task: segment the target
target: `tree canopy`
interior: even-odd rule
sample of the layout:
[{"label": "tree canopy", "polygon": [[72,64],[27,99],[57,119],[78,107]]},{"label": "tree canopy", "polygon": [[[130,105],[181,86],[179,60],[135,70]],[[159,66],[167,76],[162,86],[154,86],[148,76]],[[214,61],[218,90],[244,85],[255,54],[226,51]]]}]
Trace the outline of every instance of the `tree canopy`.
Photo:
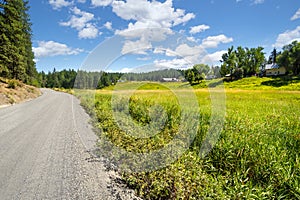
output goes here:
[{"label": "tree canopy", "polygon": [[283,52],[280,52],[277,57],[277,61],[279,65],[286,67],[287,71],[292,74],[297,75],[300,73],[300,42],[296,41],[291,42],[293,43],[284,46],[283,48]]},{"label": "tree canopy", "polygon": [[236,49],[232,46],[228,48],[228,52],[222,55],[220,74],[224,77],[227,73],[228,74],[234,75],[235,77],[240,78],[254,75],[258,73],[260,68],[265,62],[265,57],[263,51],[264,47],[250,48],[244,48],[240,46]]},{"label": "tree canopy", "polygon": [[32,44],[31,39],[32,35],[30,19],[28,12],[29,8],[27,0],[1,0],[0,3],[0,76],[7,78],[16,79],[20,80],[26,83],[33,84],[37,84],[36,77],[37,73],[34,61],[34,55],[32,51]]}]

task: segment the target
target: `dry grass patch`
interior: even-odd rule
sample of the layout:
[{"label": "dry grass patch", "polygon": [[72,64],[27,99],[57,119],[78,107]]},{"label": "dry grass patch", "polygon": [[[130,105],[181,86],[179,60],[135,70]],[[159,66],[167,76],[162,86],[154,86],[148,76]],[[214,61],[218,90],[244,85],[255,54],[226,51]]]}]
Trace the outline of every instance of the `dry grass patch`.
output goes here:
[{"label": "dry grass patch", "polygon": [[38,97],[41,93],[39,89],[32,86],[27,85],[17,80],[10,80],[2,78],[0,78],[0,106],[3,105],[9,105],[22,102],[31,99]]}]

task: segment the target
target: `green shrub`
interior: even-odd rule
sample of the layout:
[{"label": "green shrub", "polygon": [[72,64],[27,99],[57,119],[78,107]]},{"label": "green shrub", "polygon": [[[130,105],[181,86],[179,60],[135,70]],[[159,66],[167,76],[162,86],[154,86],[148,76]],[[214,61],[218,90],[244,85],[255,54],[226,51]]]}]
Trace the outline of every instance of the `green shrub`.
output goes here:
[{"label": "green shrub", "polygon": [[8,86],[7,87],[12,89],[16,89],[17,87],[21,87],[22,85],[20,81],[13,79],[8,81]]}]

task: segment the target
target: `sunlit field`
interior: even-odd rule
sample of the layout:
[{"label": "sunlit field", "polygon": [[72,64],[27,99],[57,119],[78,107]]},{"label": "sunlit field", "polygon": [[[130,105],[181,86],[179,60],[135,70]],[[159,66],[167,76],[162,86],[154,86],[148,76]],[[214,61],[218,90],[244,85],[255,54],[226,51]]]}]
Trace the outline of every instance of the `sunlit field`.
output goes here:
[{"label": "sunlit field", "polygon": [[[213,149],[203,158],[199,155],[202,142],[210,126],[211,108],[210,92],[204,88],[194,89],[199,105],[199,119],[197,133],[189,148],[185,151],[181,157],[162,169],[144,172],[123,172],[122,177],[129,187],[135,189],[138,195],[146,199],[205,199],[209,198],[222,199],[300,199],[300,193],[300,92],[296,91],[279,89],[272,86],[258,90],[249,89],[245,90],[234,87],[228,87],[229,83],[225,83],[226,89],[226,114],[223,129]],[[186,87],[184,83],[170,83],[166,85],[152,83],[144,84],[130,96],[128,114],[136,124],[142,127],[151,123],[153,112],[149,108],[157,104],[161,105],[156,112],[166,119],[159,133],[147,138],[136,138],[128,134],[120,128],[113,115],[113,109],[119,111],[123,110],[122,103],[116,108],[112,108],[112,101],[113,87],[97,91],[94,97],[91,91],[79,91],[75,94],[80,97],[82,104],[94,119],[93,123],[99,130],[99,137],[107,139],[117,146],[129,152],[150,152],[164,147],[178,134],[181,121],[182,111],[174,93],[168,88],[176,87],[182,90]],[[106,145],[100,142],[99,147],[110,157],[112,163],[118,159],[122,159],[122,155],[115,156]],[[189,111],[193,114],[193,107]]]}]

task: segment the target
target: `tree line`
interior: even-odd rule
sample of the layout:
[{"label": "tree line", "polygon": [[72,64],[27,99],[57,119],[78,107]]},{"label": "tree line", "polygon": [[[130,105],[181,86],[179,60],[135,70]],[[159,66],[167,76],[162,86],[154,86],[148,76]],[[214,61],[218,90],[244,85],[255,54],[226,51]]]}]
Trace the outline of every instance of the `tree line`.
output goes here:
[{"label": "tree line", "polygon": [[28,0],[0,0],[0,76],[6,78],[13,79],[17,79],[29,84],[38,85],[37,72],[34,60],[34,55],[32,49],[32,41],[31,43],[32,34],[30,18],[28,12],[29,9]]},{"label": "tree line", "polygon": [[228,74],[232,75],[236,78],[238,78],[250,76],[258,74],[259,72],[260,67],[265,63],[265,57],[263,51],[264,47],[250,48],[244,48],[240,46],[235,49],[232,45],[229,49],[228,47],[228,52],[222,55],[222,60],[219,61],[223,64],[221,64],[220,73],[223,77],[224,76]]},{"label": "tree line", "polygon": [[277,52],[275,47],[268,59],[266,59],[263,50],[265,49],[262,47],[252,48],[242,47],[240,46],[235,49],[232,45],[226,53],[222,55],[220,71],[221,76],[224,76],[228,74],[238,79],[243,77],[247,77],[259,74],[262,70],[266,64],[276,63],[280,66],[286,67],[288,74],[294,75],[299,75],[300,71],[300,42],[294,40],[291,44],[285,45],[281,51]]},{"label": "tree line", "polygon": [[164,78],[171,78],[184,79],[184,71],[180,70],[172,69],[168,69],[157,71],[146,72],[140,73],[117,73],[119,72],[110,73],[102,71],[100,72],[89,72],[81,70],[77,71],[73,70],[73,69],[58,71],[54,68],[52,72],[45,73],[43,71],[38,74],[38,78],[41,87],[56,88],[64,88],[69,89],[69,88],[92,89],[96,89],[94,88],[100,89],[108,86],[117,84],[118,81],[122,82],[127,81],[160,81]]}]

